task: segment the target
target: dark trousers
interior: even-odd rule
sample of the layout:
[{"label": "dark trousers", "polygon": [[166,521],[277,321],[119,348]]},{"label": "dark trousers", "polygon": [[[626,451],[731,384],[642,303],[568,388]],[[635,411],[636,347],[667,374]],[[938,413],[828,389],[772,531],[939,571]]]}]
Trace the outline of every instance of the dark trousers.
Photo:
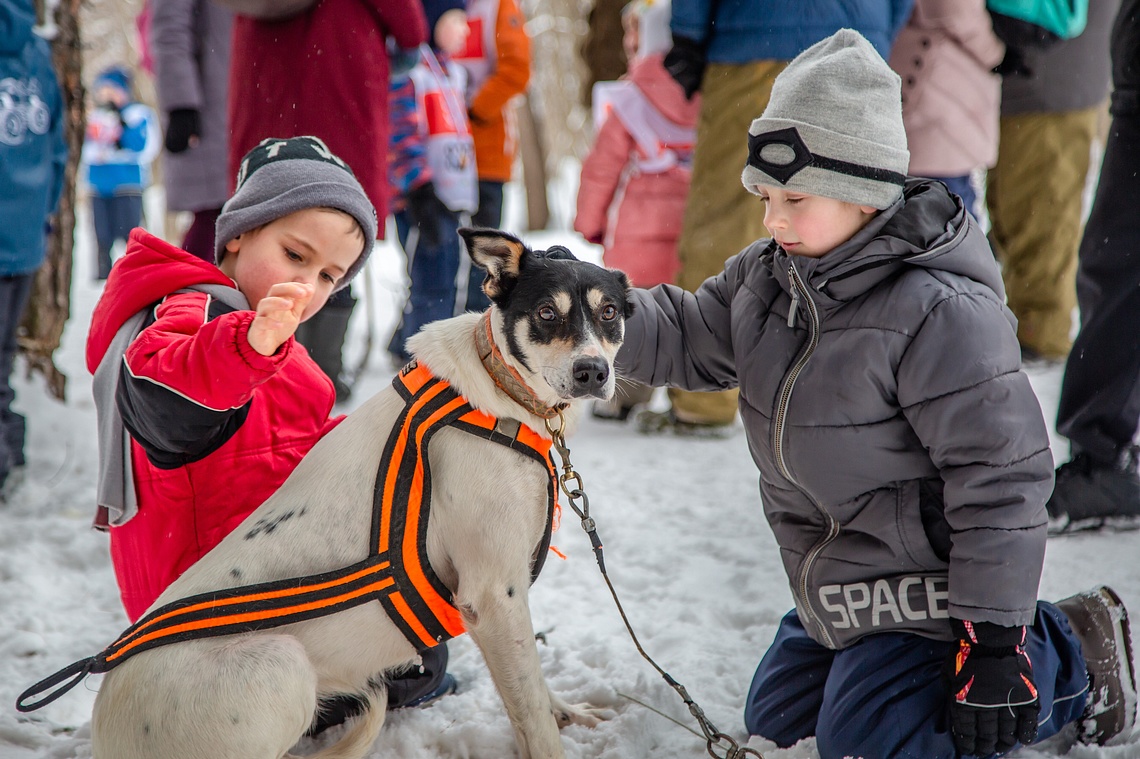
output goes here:
[{"label": "dark trousers", "polygon": [[[503,182],[480,180],[478,184],[479,196],[479,208],[472,217],[472,226],[477,227],[497,229],[501,228],[504,190]],[[483,292],[482,284],[486,274],[471,264],[467,280],[467,297],[465,307],[465,311],[482,311],[490,306],[490,301]]]},{"label": "dark trousers", "polygon": [[194,218],[183,239],[181,248],[209,263],[214,263],[216,259],[215,248],[215,225],[221,209],[216,207],[215,209],[206,209],[194,212]]},{"label": "dark trousers", "polygon": [[14,394],[10,381],[17,349],[17,330],[32,287],[34,273],[0,277],[0,486],[6,479],[12,466],[24,465],[25,418],[11,409]]},{"label": "dark trousers", "polygon": [[121,194],[110,196],[92,195],[91,205],[97,244],[97,279],[106,280],[112,266],[111,251],[116,241],[128,239],[130,231],[142,224],[142,194]]},{"label": "dark trousers", "polygon": [[[815,736],[821,759],[837,759],[850,756],[919,759],[954,759],[958,757],[948,727],[948,696],[940,671],[953,644],[903,632],[871,634],[844,650],[830,650],[809,638],[794,610],[783,618],[776,636],[757,669],[745,705],[745,724],[750,734],[760,735],[786,748],[807,737]],[[1048,738],[1082,715],[1088,692],[1088,678],[1079,643],[1063,613],[1052,604],[1039,601],[1035,623],[1028,630],[1026,649],[1031,661],[1040,701],[1039,741]]]},{"label": "dark trousers", "polygon": [[404,361],[409,359],[405,346],[406,340],[420,330],[425,324],[442,319],[451,318],[464,310],[459,294],[458,284],[461,244],[457,231],[457,217],[442,213],[437,220],[439,239],[438,245],[428,245],[422,239],[406,211],[398,211],[394,215],[399,239],[408,259],[409,293],[400,322],[389,344],[388,352]]},{"label": "dark trousers", "polygon": [[1112,120],[1095,197],[1078,253],[1077,294],[1081,321],[1080,330],[1066,363],[1058,410],[1057,430],[1071,441],[1074,452],[1083,450],[1101,462],[1114,462],[1122,448],[1132,443],[1140,421],[1140,302],[1140,217],[1136,205],[1140,190],[1140,91],[1118,91],[1113,95]]}]

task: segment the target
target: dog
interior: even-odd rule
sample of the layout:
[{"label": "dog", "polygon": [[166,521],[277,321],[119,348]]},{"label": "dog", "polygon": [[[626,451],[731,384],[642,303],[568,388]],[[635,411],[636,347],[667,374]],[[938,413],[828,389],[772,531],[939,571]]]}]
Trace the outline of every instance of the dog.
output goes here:
[{"label": "dog", "polygon": [[[106,673],[94,705],[92,736],[94,759],[225,759],[282,759],[313,724],[320,699],[346,695],[358,697],[367,707],[349,722],[340,739],[314,757],[348,759],[365,756],[384,723],[387,700],[386,678],[414,666],[419,656],[408,632],[377,602],[368,603],[258,631],[170,642],[134,655]],[[575,259],[564,247],[534,252],[515,237],[497,230],[461,229],[469,256],[486,274],[483,287],[493,304],[484,314],[467,314],[427,325],[407,343],[414,360],[400,377],[418,376],[421,368],[448,384],[478,412],[548,440],[547,418],[571,425],[580,400],[613,397],[615,360],[632,307],[626,275]],[[596,726],[602,713],[586,704],[570,705],[549,690],[541,672],[527,598],[537,545],[544,554],[553,494],[552,469],[507,447],[450,427],[433,434],[430,452],[430,509],[424,544],[428,561],[484,658],[512,725],[520,757],[563,757],[558,728],[571,724]],[[390,473],[382,471],[390,433],[408,402],[393,384],[363,404],[315,446],[278,491],[162,594],[144,620],[172,602],[236,588],[314,576],[356,565],[368,557],[374,529],[374,490]]]}]

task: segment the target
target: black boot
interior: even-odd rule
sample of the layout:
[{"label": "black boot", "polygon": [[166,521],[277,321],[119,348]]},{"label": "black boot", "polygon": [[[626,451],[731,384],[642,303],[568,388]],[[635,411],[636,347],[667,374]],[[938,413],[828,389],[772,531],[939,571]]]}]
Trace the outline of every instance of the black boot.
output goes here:
[{"label": "black boot", "polygon": [[[295,336],[306,348],[310,355],[326,375],[333,381],[336,392],[336,402],[341,403],[347,401],[351,394],[351,388],[343,378],[343,347],[350,319],[357,300],[346,289],[334,295],[324,307],[307,321],[300,325]],[[347,298],[342,297],[341,293],[347,294]]]},{"label": "black boot", "polygon": [[1140,477],[1137,466],[1140,448],[1128,445],[1113,461],[1100,461],[1084,451],[1077,452],[1070,461],[1057,469],[1054,491],[1046,505],[1051,522],[1050,532],[1054,534],[1106,527],[1117,529],[1133,529],[1140,526]]}]

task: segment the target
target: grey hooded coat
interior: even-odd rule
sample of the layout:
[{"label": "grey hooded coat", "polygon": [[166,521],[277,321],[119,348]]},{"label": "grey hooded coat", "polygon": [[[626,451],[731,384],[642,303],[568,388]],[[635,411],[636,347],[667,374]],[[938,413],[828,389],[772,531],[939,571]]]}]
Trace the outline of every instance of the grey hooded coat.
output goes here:
[{"label": "grey hooded coat", "polygon": [[619,372],[641,382],[700,390],[740,387],[740,409],[750,451],[759,470],[763,509],[778,542],[801,620],[817,643],[840,649],[875,631],[907,631],[938,639],[951,639],[948,617],[1012,626],[1032,624],[1045,547],[1046,501],[1052,487],[1053,461],[1039,403],[1020,365],[1020,352],[998,269],[983,233],[941,183],[909,179],[903,198],[839,247],[818,259],[788,255],[771,240],[760,240],[726,262],[725,270],[692,293],[670,286],[634,291],[635,307],[618,360]]},{"label": "grey hooded coat", "polygon": [[163,153],[167,205],[171,210],[198,211],[221,208],[229,196],[231,179],[228,175],[228,136],[227,99],[233,13],[207,0],[153,0],[150,39],[155,62],[156,92],[161,108],[164,131],[168,125],[170,112],[176,109],[194,109],[199,111],[201,133],[199,143],[178,154]]}]

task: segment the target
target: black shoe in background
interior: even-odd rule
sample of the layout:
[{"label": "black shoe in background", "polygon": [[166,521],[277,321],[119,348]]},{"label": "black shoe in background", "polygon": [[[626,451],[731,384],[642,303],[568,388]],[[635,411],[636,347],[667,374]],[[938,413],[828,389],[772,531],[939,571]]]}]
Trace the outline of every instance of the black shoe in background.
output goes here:
[{"label": "black shoe in background", "polygon": [[1050,520],[1050,533],[1055,534],[1102,528],[1121,529],[1135,529],[1140,527],[1140,476],[1137,465],[1140,448],[1128,445],[1113,462],[1100,461],[1082,451],[1057,469],[1054,491],[1046,505]]}]

